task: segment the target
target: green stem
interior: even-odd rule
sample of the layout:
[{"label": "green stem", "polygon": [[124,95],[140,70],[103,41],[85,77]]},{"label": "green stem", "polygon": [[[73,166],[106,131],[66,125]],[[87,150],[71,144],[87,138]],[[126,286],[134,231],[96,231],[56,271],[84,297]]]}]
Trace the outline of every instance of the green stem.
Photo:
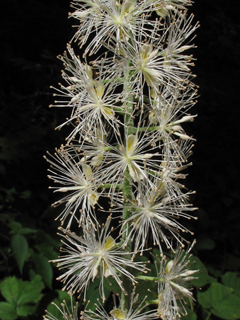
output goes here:
[{"label": "green stem", "polygon": [[165,282],[165,279],[163,278],[158,277],[154,277],[148,276],[141,275],[134,277],[138,280],[150,281],[161,282]]},{"label": "green stem", "polygon": [[[125,107],[124,124],[126,125],[124,134],[125,142],[126,147],[126,140],[128,135],[132,133],[132,130],[134,126],[133,122],[132,113],[132,109],[133,99],[130,93],[130,89],[128,80],[130,75],[126,72],[124,76],[125,79],[124,84],[124,91],[128,93],[128,97],[125,102]],[[123,183],[123,211],[122,218],[123,222],[128,219],[131,215],[130,209],[130,205],[132,200],[132,193],[131,178],[128,167],[125,172],[125,175]],[[124,311],[128,312],[130,305],[130,297],[132,290],[132,283],[130,279],[123,274],[121,276],[122,281],[125,292],[122,292],[121,297],[121,302],[123,310]],[[130,225],[125,223],[122,233],[121,241],[123,244],[126,240],[129,232]],[[132,245],[130,240],[125,247],[125,252],[132,252]],[[126,256],[130,261],[131,257],[130,254]],[[129,69],[127,65],[127,70]],[[129,66],[129,61],[128,64]]]},{"label": "green stem", "polygon": [[[103,184],[99,186],[98,187],[98,188],[103,189],[104,188],[105,189],[109,189],[114,185],[112,184]],[[115,188],[119,189],[117,190],[122,190],[123,189],[123,185],[122,184],[118,184],[114,186],[116,187]]]},{"label": "green stem", "polygon": [[209,312],[207,317],[206,320],[208,320],[210,318],[211,314],[211,312]]},{"label": "green stem", "polygon": [[133,133],[138,132],[136,131],[141,132],[146,132],[150,131],[159,130],[160,128],[160,126],[156,126],[154,127],[144,127],[138,128],[140,129],[134,128],[132,129]]},{"label": "green stem", "polygon": [[[131,203],[130,201],[132,197],[132,189],[130,183],[131,179],[128,168],[125,173],[125,176],[123,184],[123,192],[124,196],[123,209],[123,213],[122,217],[124,221],[130,217],[131,213],[129,208]],[[125,290],[125,294],[123,291],[121,297],[122,307],[124,311],[128,311],[130,306],[129,304],[130,300],[129,296],[131,295],[132,287],[132,283],[130,279],[123,274],[122,276],[122,280],[123,286]],[[129,224],[125,224],[123,229],[122,232],[122,243],[124,243],[127,238],[129,231]],[[131,252],[131,241],[129,241],[125,247],[125,251],[127,252]],[[126,255],[126,258],[131,259],[131,255]]]}]

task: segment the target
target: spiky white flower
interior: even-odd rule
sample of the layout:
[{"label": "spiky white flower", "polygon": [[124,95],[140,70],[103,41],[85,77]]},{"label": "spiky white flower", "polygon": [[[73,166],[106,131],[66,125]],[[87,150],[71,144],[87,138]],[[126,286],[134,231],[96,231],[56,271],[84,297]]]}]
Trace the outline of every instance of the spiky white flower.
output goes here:
[{"label": "spiky white flower", "polygon": [[181,314],[187,314],[184,305],[184,298],[187,298],[193,300],[193,295],[189,288],[189,281],[195,278],[194,274],[200,270],[193,270],[189,269],[190,259],[191,255],[189,253],[195,241],[191,246],[186,252],[182,249],[178,248],[176,251],[175,257],[171,260],[167,261],[166,257],[164,257],[159,261],[160,265],[160,269],[158,270],[158,274],[161,279],[158,283],[158,313],[160,317],[164,320],[171,320],[180,319]]},{"label": "spiky white flower", "polygon": [[140,295],[135,293],[135,287],[132,292],[130,298],[129,296],[130,301],[128,310],[124,309],[123,301],[120,299],[119,307],[115,306],[113,310],[109,312],[112,316],[113,320],[150,320],[156,319],[156,317],[155,312],[151,310],[146,311],[142,311],[149,305],[146,302],[147,296],[144,297],[142,301],[138,302],[139,296]]},{"label": "spiky white flower", "polygon": [[131,253],[123,251],[110,234],[109,228],[111,217],[108,217],[106,224],[102,226],[100,232],[97,225],[97,231],[95,231],[93,227],[87,227],[83,229],[83,236],[78,236],[70,231],[61,229],[66,242],[63,240],[64,246],[62,250],[64,254],[54,262],[57,262],[60,269],[67,269],[58,279],[65,283],[64,289],[74,294],[76,292],[84,291],[84,300],[86,297],[86,292],[89,282],[94,280],[99,274],[100,280],[100,288],[99,288],[103,301],[105,300],[104,287],[104,278],[113,277],[121,289],[125,292],[125,289],[122,284],[121,275],[123,275],[128,278],[133,282],[136,282],[132,273],[128,271],[129,266],[130,268],[145,272],[145,265],[141,262],[136,262],[131,259]]},{"label": "spiky white flower", "polygon": [[[68,151],[74,159],[77,158],[80,163],[84,163],[88,164],[92,167],[98,167],[102,164],[104,157],[104,155],[106,151],[105,144],[107,137],[100,129],[96,128],[95,132],[95,136],[92,132],[88,132],[82,133],[81,137],[82,139],[78,141],[72,141],[68,146]],[[110,133],[111,129],[106,127],[106,130]],[[111,136],[111,134],[108,134],[109,135]]]},{"label": "spiky white flower", "polygon": [[179,14],[181,14],[182,13],[178,11],[181,10],[185,10],[185,9],[187,5],[191,5],[192,1],[190,0],[162,0],[160,4],[155,5],[154,8],[157,14],[163,18],[165,18],[168,16],[171,11],[176,12]]},{"label": "spiky white flower", "polygon": [[113,296],[114,300],[114,308],[110,312],[110,316],[106,311],[100,302],[96,305],[96,311],[91,310],[87,310],[87,307],[82,314],[82,319],[87,320],[95,319],[98,320],[152,320],[158,318],[155,311],[149,310],[151,311],[142,311],[149,305],[145,302],[147,295],[143,300],[138,302],[139,295],[135,293],[135,288],[129,297],[129,307],[127,311],[124,308],[122,299],[120,298],[119,304],[117,306],[116,299],[116,295]]},{"label": "spiky white flower", "polygon": [[137,0],[126,0],[122,1],[110,0],[102,0],[80,1],[74,0],[72,5],[75,10],[70,16],[76,18],[79,22],[78,30],[73,37],[75,40],[79,42],[81,48],[87,41],[89,42],[85,50],[85,54],[90,51],[89,55],[97,52],[102,45],[117,53],[121,52],[121,44],[130,40],[133,40],[141,25],[142,27],[142,34],[147,35],[149,25],[152,25],[152,21],[148,19],[154,9],[153,10],[154,5],[158,11],[160,7],[165,7],[165,4],[162,5],[162,0],[154,0],[154,4],[152,0],[139,1]]},{"label": "spiky white flower", "polygon": [[137,192],[135,197],[129,206],[129,209],[132,213],[130,217],[123,222],[123,227],[130,223],[131,225],[126,242],[132,240],[134,244],[134,248],[137,253],[138,249],[142,252],[147,246],[149,238],[152,238],[153,245],[158,245],[161,252],[162,252],[162,241],[168,246],[166,247],[173,249],[172,244],[169,238],[172,236],[182,245],[184,240],[180,232],[189,232],[189,230],[177,221],[181,217],[189,219],[193,217],[186,212],[194,210],[187,202],[188,194],[178,193],[171,186],[171,189],[168,188],[167,179],[168,171],[162,174],[161,179],[158,178],[152,179],[152,184],[150,184],[146,181],[138,186]]},{"label": "spiky white flower", "polygon": [[166,86],[160,94],[153,90],[151,90],[151,107],[149,110],[149,122],[159,127],[155,128],[160,132],[166,132],[171,135],[175,135],[183,139],[192,139],[186,134],[181,126],[181,124],[185,122],[192,121],[196,115],[191,115],[186,112],[195,105],[196,92],[191,86],[187,87],[183,90],[177,87],[173,88]]},{"label": "spiky white flower", "polygon": [[[195,103],[196,91],[190,86],[182,90],[179,88],[171,88],[166,86],[160,94],[157,94],[155,90],[151,90],[151,107],[149,110],[149,119],[150,125],[157,133],[156,143],[160,143],[163,147],[163,153],[172,154],[179,158],[180,162],[186,162],[189,155],[188,148],[184,148],[184,143],[180,142],[181,140],[190,141],[185,144],[191,144],[195,139],[188,135],[187,135],[182,126],[183,123],[193,121],[196,115],[191,115],[187,112]],[[155,125],[155,127],[151,126]]]},{"label": "spiky white flower", "polygon": [[122,67],[123,74],[129,73],[129,84],[131,87],[131,92],[134,92],[136,96],[143,93],[144,84],[158,92],[161,86],[166,85],[173,87],[177,86],[184,89],[184,83],[190,82],[191,75],[189,67],[193,65],[192,60],[192,56],[184,52],[195,46],[190,44],[192,34],[198,26],[191,26],[192,16],[187,19],[185,15],[182,17],[173,17],[171,24],[167,22],[162,23],[156,20],[153,27],[149,29],[149,33],[146,37],[140,25],[135,40],[122,44],[122,54],[115,63],[115,69],[118,62],[118,68]]},{"label": "spiky white flower", "polygon": [[81,320],[112,320],[112,316],[107,312],[99,299],[98,298],[98,303],[94,305],[96,306],[95,310],[87,309],[88,305],[86,305],[85,310],[81,312]]},{"label": "spiky white flower", "polygon": [[[57,127],[60,128],[69,123],[70,123],[75,127],[66,139],[71,140],[77,135],[81,136],[81,132],[85,130],[89,131],[98,128],[106,134],[106,128],[107,124],[112,125],[117,133],[118,130],[116,125],[119,123],[115,115],[115,111],[121,110],[118,101],[122,98],[121,94],[114,92],[119,83],[113,80],[102,77],[102,73],[101,64],[97,69],[93,69],[87,64],[82,63],[79,57],[76,56],[72,48],[68,45],[68,55],[66,51],[64,55],[59,57],[63,61],[65,68],[62,75],[68,86],[61,85],[61,89],[55,89],[59,92],[54,95],[59,97],[59,101],[55,101],[55,107],[67,107],[71,109],[71,115],[69,119]],[[68,56],[69,53],[70,59]]]},{"label": "spiky white flower", "polygon": [[67,195],[53,204],[54,207],[66,202],[63,212],[58,216],[63,224],[66,219],[69,218],[67,228],[70,227],[73,219],[77,220],[79,224],[85,223],[90,223],[94,224],[96,220],[94,212],[94,208],[97,203],[99,198],[103,191],[97,189],[102,183],[101,177],[97,170],[92,171],[91,167],[85,163],[81,163],[79,159],[72,156],[68,150],[68,148],[62,148],[57,150],[54,156],[50,155],[53,159],[53,161],[48,158],[47,160],[51,165],[49,178],[63,186],[57,187],[50,187],[56,192],[67,193]]},{"label": "spiky white flower", "polygon": [[109,149],[105,154],[105,162],[106,164],[103,170],[106,176],[108,176],[109,181],[114,184],[118,184],[123,182],[123,179],[127,169],[128,169],[131,177],[135,182],[139,182],[144,179],[148,180],[148,167],[154,172],[159,170],[159,161],[157,157],[159,155],[158,151],[159,149],[153,147],[152,142],[154,141],[154,137],[147,133],[142,134],[137,132],[134,134],[125,134],[125,141],[122,141],[121,137],[118,137],[118,140],[116,146],[106,145]]},{"label": "spiky white flower", "polygon": [[65,300],[62,304],[61,302],[61,307],[63,308],[58,307],[54,302],[53,304],[60,312],[62,315],[62,317],[58,319],[59,318],[57,318],[47,311],[46,310],[46,315],[42,318],[45,320],[62,320],[60,319],[69,320],[77,320],[79,319],[78,308],[78,304],[77,302],[75,306],[73,306],[73,300],[71,295],[71,309],[69,310],[68,306]]},{"label": "spiky white flower", "polygon": [[164,69],[171,71],[176,72],[181,76],[181,69],[183,77],[186,75],[184,71],[188,72],[190,76],[190,67],[194,66],[193,59],[192,55],[184,53],[190,49],[196,48],[192,41],[195,37],[194,33],[199,26],[198,23],[193,26],[192,23],[194,16],[193,14],[186,18],[186,15],[182,14],[181,15],[175,14],[172,18],[173,22],[171,23],[167,33],[165,33],[166,38],[163,41],[167,44],[163,51],[164,61]]}]

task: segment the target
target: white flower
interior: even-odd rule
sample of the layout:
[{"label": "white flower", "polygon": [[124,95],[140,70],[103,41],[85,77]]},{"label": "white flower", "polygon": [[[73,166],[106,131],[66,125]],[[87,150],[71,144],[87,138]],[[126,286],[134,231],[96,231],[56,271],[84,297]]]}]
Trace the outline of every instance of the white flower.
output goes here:
[{"label": "white flower", "polygon": [[175,255],[174,259],[167,261],[165,256],[160,262],[160,268],[158,274],[161,279],[158,283],[158,313],[160,317],[164,320],[169,320],[180,319],[181,315],[187,314],[184,306],[184,298],[187,298],[193,300],[193,296],[191,291],[189,289],[189,281],[196,278],[192,276],[200,270],[190,270],[189,267],[190,260],[188,259],[192,256],[189,253],[195,241],[191,246],[186,252],[182,249],[178,248]]},{"label": "white flower", "polygon": [[127,270],[130,267],[144,272],[145,267],[142,262],[135,262],[131,259],[129,257],[132,253],[122,251],[110,234],[109,228],[111,217],[109,217],[100,232],[98,228],[96,232],[92,227],[83,228],[83,236],[78,236],[70,231],[61,229],[64,234],[63,236],[67,242],[63,242],[65,246],[62,250],[64,254],[54,262],[58,262],[58,267],[67,269],[58,279],[64,282],[64,288],[73,294],[82,290],[84,291],[84,300],[86,297],[86,292],[89,282],[94,280],[99,274],[101,281],[99,290],[103,301],[105,300],[104,287],[104,278],[111,276],[115,279],[121,289],[125,292],[125,290],[122,284],[121,275],[123,275],[128,278],[133,282],[136,282],[133,275]]},{"label": "white flower", "polygon": [[196,115],[193,116],[188,114],[187,111],[195,105],[197,92],[191,86],[182,90],[179,88],[172,88],[168,86],[164,87],[164,91],[158,94],[153,90],[151,90],[151,107],[149,115],[149,119],[150,123],[159,126],[155,128],[161,132],[165,131],[169,134],[174,134],[179,137],[185,139],[191,139],[191,137],[187,136],[184,131],[180,124],[185,122],[192,121]]},{"label": "white flower", "polygon": [[[152,0],[139,1],[135,0],[115,1],[117,0],[103,0],[81,1],[74,0],[72,5],[75,10],[70,16],[78,19],[80,23],[77,31],[74,36],[75,41],[79,41],[80,47],[81,47],[88,41],[87,47],[85,50],[85,55],[90,51],[89,55],[97,52],[102,45],[117,53],[121,53],[121,44],[130,40],[133,40],[140,26],[142,26],[142,34],[147,35],[148,26],[152,24],[152,21],[147,19],[153,10],[153,4]],[[161,5],[162,0],[155,0],[154,5]]]},{"label": "white flower", "polygon": [[98,304],[95,304],[96,307],[95,310],[87,309],[87,305],[85,308],[85,310],[81,312],[81,318],[79,319],[88,320],[112,320],[112,318],[110,314],[105,310],[101,302],[98,298]]},{"label": "white flower", "polygon": [[190,0],[162,0],[160,4],[155,5],[154,8],[157,14],[163,18],[166,18],[169,14],[172,11],[177,12],[178,14],[182,14],[178,11],[180,10],[184,10],[186,5],[191,5],[192,1]]},{"label": "white flower", "polygon": [[147,133],[141,134],[137,132],[134,134],[126,134],[124,143],[119,136],[116,146],[106,145],[109,149],[105,154],[105,165],[103,170],[105,174],[108,178],[111,183],[119,184],[123,182],[123,178],[125,174],[127,169],[128,169],[131,177],[135,182],[139,182],[144,179],[148,180],[148,167],[154,172],[159,170],[159,160],[156,158],[159,154],[156,149],[152,145],[153,140],[154,142],[154,137]]},{"label": "white flower", "polygon": [[151,90],[151,107],[149,110],[149,118],[150,126],[155,125],[155,129],[157,133],[157,139],[163,147],[163,153],[172,154],[179,158],[183,162],[187,161],[189,154],[188,149],[184,148],[183,145],[182,140],[190,142],[186,143],[190,146],[194,140],[191,136],[187,135],[182,126],[186,122],[193,121],[196,115],[191,115],[187,113],[190,108],[194,106],[197,93],[191,86],[182,91],[178,88],[170,88],[167,85],[159,95],[153,90]]},{"label": "white flower", "polygon": [[64,185],[61,187],[51,187],[56,192],[67,193],[67,195],[53,204],[55,206],[65,202],[65,208],[62,213],[58,216],[63,224],[70,214],[70,216],[67,227],[68,229],[71,225],[73,218],[77,220],[79,224],[94,223],[96,220],[94,212],[94,208],[97,203],[99,198],[103,191],[97,191],[98,187],[102,184],[101,178],[96,170],[92,171],[91,167],[85,163],[81,163],[77,157],[74,158],[69,152],[68,148],[61,148],[52,157],[54,161],[47,159],[47,160],[51,165],[51,169],[48,170],[52,173],[48,177],[58,184]]},{"label": "white flower", "polygon": [[87,320],[95,319],[104,320],[151,320],[157,318],[156,312],[152,311],[142,311],[149,305],[145,301],[147,296],[139,303],[138,300],[139,295],[135,293],[135,288],[129,297],[129,306],[128,310],[124,309],[123,302],[121,298],[120,299],[118,307],[116,303],[115,295],[113,296],[114,300],[114,308],[110,312],[110,316],[99,302],[95,311],[91,310],[87,310],[87,307],[82,314],[82,319]]},{"label": "white flower", "polygon": [[[55,101],[55,107],[66,107],[71,108],[71,115],[69,119],[58,127],[59,128],[71,122],[75,128],[73,130],[69,135],[67,139],[72,140],[77,135],[81,135],[83,130],[88,131],[95,130],[99,127],[101,131],[106,134],[106,125],[110,124],[117,133],[118,130],[116,125],[120,122],[115,118],[115,111],[121,110],[118,101],[122,98],[120,94],[115,93],[115,88],[120,84],[110,79],[102,78],[102,72],[101,65],[94,71],[88,64],[83,64],[75,54],[72,48],[68,47],[68,52],[71,58],[68,57],[66,51],[60,59],[64,62],[65,70],[62,75],[63,79],[67,82],[67,86],[61,85],[61,90],[56,89],[60,94],[54,94],[62,99],[58,101]],[[95,71],[96,76],[93,75]]]},{"label": "white flower", "polygon": [[192,55],[185,54],[185,51],[195,48],[195,44],[190,44],[195,37],[193,34],[199,26],[197,22],[193,27],[191,24],[195,15],[191,14],[187,19],[185,14],[178,15],[176,14],[171,18],[174,22],[170,24],[170,26],[165,35],[166,37],[163,41],[168,45],[163,49],[164,63],[164,67],[166,71],[169,70],[169,72],[176,72],[181,78],[181,76],[185,78],[187,74],[190,76],[190,66],[194,66],[193,59]]},{"label": "white flower", "polygon": [[162,241],[168,246],[166,247],[173,249],[172,244],[169,238],[172,236],[182,245],[183,245],[184,238],[180,235],[180,231],[185,232],[189,232],[189,230],[177,221],[181,217],[189,219],[193,217],[186,212],[194,210],[186,201],[187,195],[180,192],[177,194],[176,190],[179,191],[181,190],[176,186],[174,191],[174,187],[168,186],[168,172],[164,172],[160,178],[151,179],[151,185],[146,181],[138,186],[136,196],[129,206],[129,211],[131,212],[131,216],[123,222],[122,229],[126,224],[130,224],[129,230],[126,242],[133,240],[135,252],[139,250],[142,252],[148,245],[149,238],[152,238],[153,245],[158,245],[161,252],[162,252]]},{"label": "white flower", "polygon": [[[191,24],[193,17],[188,18],[184,17],[174,18],[171,24],[167,21],[162,24],[156,19],[153,26],[149,29],[147,37],[144,31],[144,27],[140,26],[134,40],[122,44],[122,54],[111,68],[122,68],[124,74],[129,74],[129,84],[131,87],[131,92],[136,95],[143,94],[144,84],[158,92],[161,86],[166,85],[173,87],[184,88],[185,83],[190,81],[191,76],[189,66],[192,66],[192,56],[185,53],[186,50],[195,47],[190,43],[192,34],[198,26],[193,27]],[[182,29],[185,31],[183,34]]]},{"label": "white flower", "polygon": [[130,298],[129,296],[130,301],[128,310],[124,310],[124,306],[121,299],[120,298],[119,307],[115,305],[113,310],[109,312],[112,316],[112,319],[115,320],[148,320],[146,319],[152,320],[156,318],[155,313],[155,312],[151,310],[147,311],[142,311],[149,305],[144,301],[147,299],[147,295],[141,302],[138,302],[139,295],[135,293],[135,287],[132,292]]},{"label": "white flower", "polygon": [[61,305],[62,308],[58,307],[55,303],[53,303],[58,310],[59,310],[62,315],[62,317],[58,319],[47,311],[46,312],[47,314],[42,318],[45,320],[63,320],[61,319],[68,320],[77,320],[79,319],[78,308],[78,304],[75,305],[77,306],[73,306],[73,300],[71,295],[71,309],[70,311],[65,300]]},{"label": "white flower", "polygon": [[[68,148],[69,152],[72,154],[76,154],[76,150],[78,150],[78,152],[77,156],[80,160],[81,163],[85,163],[90,165],[92,167],[97,167],[101,165],[103,161],[105,152],[107,151],[105,149],[106,135],[99,129],[97,127],[95,132],[96,136],[93,135],[93,133],[86,132],[81,134],[82,140],[78,141],[78,143],[70,144]],[[106,126],[106,130],[110,133],[111,133],[111,129],[107,127]]]}]

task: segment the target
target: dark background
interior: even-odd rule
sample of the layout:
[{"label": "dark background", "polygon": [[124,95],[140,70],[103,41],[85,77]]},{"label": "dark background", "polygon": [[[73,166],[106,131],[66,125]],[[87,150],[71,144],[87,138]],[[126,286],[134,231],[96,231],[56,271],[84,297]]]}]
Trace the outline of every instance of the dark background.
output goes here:
[{"label": "dark background", "polygon": [[[72,27],[73,20],[68,20],[69,1],[57,0],[1,0],[0,59],[1,66],[0,107],[0,190],[1,197],[0,212],[11,211],[17,213],[17,219],[26,226],[47,228],[51,233],[57,226],[51,221],[55,215],[49,208],[54,198],[51,192],[47,189],[49,182],[46,176],[47,165],[43,157],[47,150],[52,151],[64,142],[65,132],[53,130],[68,115],[66,110],[48,107],[53,101],[50,85],[56,86],[61,80],[62,63],[56,59],[57,54],[62,54],[73,34]],[[197,32],[195,55],[197,59],[193,72],[197,75],[196,82],[199,86],[199,101],[192,112],[199,115],[187,129],[197,139],[192,157],[193,165],[190,169],[187,184],[190,189],[198,191],[192,200],[199,209],[199,221],[191,225],[197,237],[207,234],[214,242],[214,250],[198,250],[197,254],[206,263],[222,270],[236,270],[240,267],[239,246],[240,218],[240,198],[238,150],[240,146],[239,129],[239,112],[240,90],[239,86],[240,52],[239,36],[240,32],[239,14],[240,4],[235,0],[196,0],[194,6],[190,9],[195,15],[195,21],[199,20],[201,25]],[[2,277],[10,275],[2,272]]]}]

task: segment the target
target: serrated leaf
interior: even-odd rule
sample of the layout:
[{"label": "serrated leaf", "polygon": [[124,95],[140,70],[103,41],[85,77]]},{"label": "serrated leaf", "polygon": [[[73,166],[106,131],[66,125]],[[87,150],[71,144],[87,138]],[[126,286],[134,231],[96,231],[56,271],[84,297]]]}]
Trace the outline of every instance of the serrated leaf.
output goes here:
[{"label": "serrated leaf", "polygon": [[11,239],[11,246],[13,254],[14,257],[17,263],[19,269],[22,275],[22,269],[28,253],[28,243],[25,237],[19,234],[14,234]]},{"label": "serrated leaf", "polygon": [[7,278],[6,278],[1,282],[0,287],[2,296],[11,304],[14,306],[16,306],[18,301],[21,294],[21,280],[20,280],[15,277],[9,277]]},{"label": "serrated leaf", "polygon": [[36,306],[26,305],[24,305],[17,308],[17,315],[21,317],[25,317],[34,313],[36,309]]},{"label": "serrated leaf", "polygon": [[[34,304],[36,307],[36,303],[40,300],[42,296],[41,291],[44,286],[39,275],[38,274],[31,282],[27,281],[23,281],[14,277],[9,277],[3,280],[0,286],[1,292],[2,294],[9,304],[13,306],[14,310],[18,310],[19,308],[28,304]],[[28,312],[29,313],[32,308],[24,308],[14,312],[20,315],[19,312],[23,315],[24,313]],[[4,305],[6,309],[8,305]]]},{"label": "serrated leaf", "polygon": [[7,302],[0,302],[0,319],[3,320],[14,320],[18,318],[15,307],[11,304]]},{"label": "serrated leaf", "polygon": [[21,287],[22,287],[21,293],[20,297],[18,301],[18,305],[21,305],[31,303],[35,303],[35,304],[40,300],[42,296],[41,292],[44,287],[44,285],[42,281],[41,282],[41,277],[42,276],[38,275],[31,281],[22,281]]},{"label": "serrated leaf", "polygon": [[42,254],[33,253],[32,257],[34,262],[36,272],[42,276],[42,279],[45,284],[48,288],[52,289],[52,284],[53,272],[52,267],[47,258],[41,253]]}]

